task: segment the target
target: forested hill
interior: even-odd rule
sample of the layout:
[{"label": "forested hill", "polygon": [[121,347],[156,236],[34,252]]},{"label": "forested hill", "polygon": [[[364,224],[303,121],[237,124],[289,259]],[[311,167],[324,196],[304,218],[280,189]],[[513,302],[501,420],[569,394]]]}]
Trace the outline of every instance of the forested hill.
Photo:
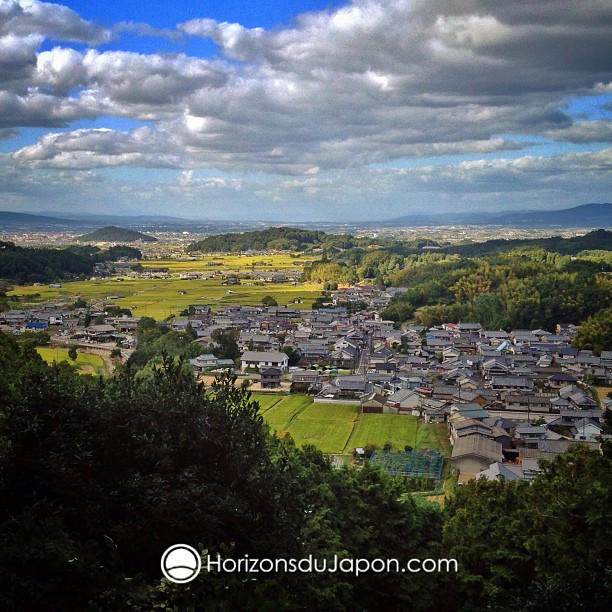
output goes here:
[{"label": "forested hill", "polygon": [[20,247],[11,242],[0,242],[0,279],[4,279],[19,283],[36,282],[46,282],[73,277],[82,274],[89,274],[95,262],[92,256],[85,254],[68,250],[44,248],[36,249]]},{"label": "forested hill", "polygon": [[140,241],[145,242],[155,242],[158,240],[154,237],[134,230],[112,226],[108,226],[78,237],[75,240],[82,242],[136,242]]},{"label": "forested hill", "polygon": [[13,242],[0,242],[0,279],[20,284],[40,282],[48,282],[74,278],[80,275],[91,275],[95,263],[99,262],[112,261],[122,257],[138,260],[142,258],[141,251],[133,247],[122,245],[114,246],[104,250],[92,245],[74,245],[64,249],[18,247]]},{"label": "forested hill", "polygon": [[201,241],[195,242],[188,246],[188,251],[213,252],[237,252],[253,250],[259,251],[270,250],[303,250],[321,245],[328,237],[326,232],[284,227],[274,227],[264,230],[251,232],[223,234],[210,236]]},{"label": "forested hill", "polygon": [[570,238],[554,237],[538,239],[499,239],[489,240],[485,242],[450,246],[444,248],[444,252],[459,254],[468,257],[472,256],[489,255],[504,252],[515,247],[542,247],[549,251],[565,255],[573,255],[585,250],[612,250],[612,230],[599,229],[583,235]]}]

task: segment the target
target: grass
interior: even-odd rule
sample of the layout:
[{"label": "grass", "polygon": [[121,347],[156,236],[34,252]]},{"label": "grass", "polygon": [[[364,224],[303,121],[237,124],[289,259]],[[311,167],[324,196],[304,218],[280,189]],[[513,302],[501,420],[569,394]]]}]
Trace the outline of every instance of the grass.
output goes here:
[{"label": "grass", "polygon": [[308,419],[313,420],[340,421],[353,422],[358,418],[360,409],[359,405],[345,404],[321,403],[314,403],[302,411],[296,418],[300,420]]},{"label": "grass", "polygon": [[313,402],[313,398],[309,396],[297,395],[293,395],[284,398],[266,411],[263,416],[273,431],[286,431],[288,426],[298,414]]},{"label": "grass", "polygon": [[352,423],[347,421],[333,420],[324,420],[302,419],[297,418],[289,426],[287,430],[292,436],[298,446],[302,446],[306,444],[312,444],[325,453],[342,453],[349,439],[352,429]]},{"label": "grass", "polygon": [[359,417],[359,405],[326,403],[312,403],[299,412],[288,426],[287,430],[292,436],[299,447],[310,443],[326,453],[343,453],[354,427],[353,423]]},{"label": "grass", "polygon": [[73,361],[68,355],[68,350],[60,348],[38,347],[37,351],[47,363],[51,363],[65,361],[72,365],[79,366],[79,373],[95,375],[107,375],[108,371],[105,363],[101,356],[82,352],[77,349],[77,359]]},{"label": "grass", "polygon": [[406,445],[417,448],[416,442],[418,422],[417,417],[406,415],[382,414],[362,414],[358,424],[351,438],[348,450],[352,451],[355,447],[364,447],[371,444],[381,447],[387,442],[391,442],[393,450],[403,450]]},{"label": "grass", "polygon": [[298,446],[313,444],[325,453],[350,455],[355,447],[362,447],[372,444],[382,448],[386,442],[390,442],[395,450],[403,450],[407,444],[416,449],[423,449],[427,448],[442,451],[448,458],[450,450],[445,424],[428,424],[420,422],[413,416],[386,414],[361,414],[357,404],[314,403],[312,397],[303,395],[273,396],[262,394],[253,394],[253,399],[260,402],[261,412],[273,431],[290,433]]},{"label": "grass", "polygon": [[448,426],[444,423],[429,423],[419,422],[416,435],[416,443],[415,448],[420,449],[428,448],[438,450],[444,453],[446,457],[450,457],[451,448],[448,436]]},{"label": "grass", "polygon": [[259,394],[253,393],[250,400],[258,402],[260,409],[260,413],[263,414],[264,413],[273,406],[279,403],[283,399],[280,395],[263,394]]}]

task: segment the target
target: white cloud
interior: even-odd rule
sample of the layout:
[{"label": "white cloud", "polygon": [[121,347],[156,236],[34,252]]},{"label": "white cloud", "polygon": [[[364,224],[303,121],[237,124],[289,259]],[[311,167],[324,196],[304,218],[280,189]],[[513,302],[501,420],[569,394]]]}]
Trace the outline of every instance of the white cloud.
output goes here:
[{"label": "white cloud", "polygon": [[66,6],[34,0],[1,0],[0,5],[0,34],[10,33],[20,37],[35,35],[56,40],[77,41],[95,44],[109,40],[111,35],[109,31],[99,25],[83,19],[75,12]]},{"label": "white cloud", "polygon": [[[78,119],[111,116],[147,121],[154,127],[130,132],[81,129],[49,134],[13,153],[12,163],[42,169],[88,169],[117,166],[175,168],[186,173],[170,188],[192,194],[215,186],[217,193],[236,192],[236,183],[197,178],[197,169],[213,169],[221,174],[264,172],[274,187],[241,181],[239,190],[282,200],[288,192],[309,198],[344,197],[335,177],[348,181],[357,194],[383,198],[398,194],[394,180],[409,180],[404,189],[445,189],[446,183],[489,193],[494,177],[510,192],[529,185],[550,194],[548,185],[526,178],[540,175],[555,185],[558,175],[598,172],[582,160],[570,171],[563,157],[490,160],[492,154],[526,146],[525,136],[545,136],[552,141],[584,144],[610,142],[610,121],[573,121],[565,108],[568,97],[609,92],[612,81],[612,5],[606,0],[587,0],[581,3],[521,0],[491,3],[485,0],[451,3],[446,0],[357,0],[339,9],[303,14],[291,25],[268,30],[202,18],[179,24],[174,30],[153,28],[147,24],[119,22],[111,30],[85,20],[66,7],[34,0],[0,0],[0,129],[12,130],[24,126],[63,127]],[[70,47],[71,40],[94,45],[124,31],[171,40],[189,36],[209,37],[219,48],[219,59],[191,57],[182,52],[164,55]],[[481,154],[488,159],[456,167],[400,174],[385,183],[381,174],[363,173],[377,184],[376,192],[352,175],[371,165],[424,156]]]}]

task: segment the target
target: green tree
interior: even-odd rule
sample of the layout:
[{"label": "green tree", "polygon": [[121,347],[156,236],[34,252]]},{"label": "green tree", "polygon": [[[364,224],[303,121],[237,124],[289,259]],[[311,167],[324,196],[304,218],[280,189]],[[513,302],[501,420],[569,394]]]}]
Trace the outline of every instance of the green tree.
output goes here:
[{"label": "green tree", "polygon": [[612,350],[612,308],[607,308],[590,317],[581,324],[572,341],[573,346],[582,349],[590,349],[598,354],[605,350],[606,351]]},{"label": "green tree", "polygon": [[236,328],[228,328],[226,329],[217,329],[212,332],[211,338],[215,344],[212,349],[213,354],[220,359],[230,359],[235,360],[241,356],[237,341],[239,337],[239,330]]},{"label": "green tree", "polygon": [[290,346],[286,346],[281,349],[289,358],[289,366],[293,367],[298,365],[300,361],[301,357],[300,352],[294,348]]}]

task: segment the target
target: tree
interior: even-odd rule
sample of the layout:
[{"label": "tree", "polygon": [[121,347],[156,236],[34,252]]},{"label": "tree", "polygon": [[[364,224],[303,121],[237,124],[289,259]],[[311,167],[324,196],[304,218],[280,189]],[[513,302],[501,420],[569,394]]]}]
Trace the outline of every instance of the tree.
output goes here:
[{"label": "tree", "polygon": [[231,375],[219,379],[206,389],[176,360],[165,354],[152,377],[138,378],[129,365],[119,369],[115,377],[107,379],[79,376],[71,369],[45,365],[35,353],[0,335],[0,381],[13,381],[0,389],[4,393],[0,407],[0,562],[5,570],[0,575],[0,596],[4,609],[197,609],[205,600],[219,609],[300,609],[306,601],[319,610],[369,609],[376,604],[406,606],[423,587],[423,580],[402,574],[359,576],[329,573],[313,575],[295,573],[263,574],[256,580],[244,573],[212,575],[205,572],[185,590],[160,581],[159,559],[166,548],[177,542],[190,542],[214,555],[275,559],[312,557],[331,560],[334,555],[411,558],[434,553],[429,549],[439,525],[439,512],[418,507],[403,494],[402,483],[372,468],[338,470],[315,448],[297,449],[290,438],[270,436],[256,404]]},{"label": "tree", "polygon": [[198,335],[197,336],[197,332],[190,323],[188,323],[185,329],[185,333],[193,340],[197,339]]},{"label": "tree", "polygon": [[70,346],[68,350],[68,355],[71,360],[76,361],[77,357],[77,351],[76,347],[72,346]]},{"label": "tree", "polygon": [[590,349],[598,354],[602,351],[612,350],[612,308],[607,308],[590,317],[584,322],[580,326],[573,339],[572,345],[580,349]]},{"label": "tree", "polygon": [[290,346],[286,346],[282,348],[282,352],[283,352],[288,356],[289,360],[289,367],[297,366],[299,364],[301,357],[300,352],[294,348]]},{"label": "tree", "polygon": [[278,304],[277,300],[273,297],[269,295],[267,295],[262,298],[261,302],[263,306],[269,307],[278,306]]},{"label": "tree", "polygon": [[221,359],[230,359],[235,360],[240,357],[241,354],[237,342],[239,335],[239,330],[236,328],[229,328],[225,329],[217,329],[212,332],[211,338],[215,344],[212,351],[215,356]]},{"label": "tree", "polygon": [[612,447],[605,443],[602,453],[576,444],[552,461],[543,462],[543,472],[530,483],[516,481],[472,481],[457,491],[447,506],[443,542],[447,554],[457,559],[462,570],[452,585],[457,591],[455,598],[469,603],[469,609],[487,605],[492,609],[505,608],[510,601],[516,609],[573,609],[571,602],[579,602],[582,609],[607,609],[612,602],[612,511]]}]

